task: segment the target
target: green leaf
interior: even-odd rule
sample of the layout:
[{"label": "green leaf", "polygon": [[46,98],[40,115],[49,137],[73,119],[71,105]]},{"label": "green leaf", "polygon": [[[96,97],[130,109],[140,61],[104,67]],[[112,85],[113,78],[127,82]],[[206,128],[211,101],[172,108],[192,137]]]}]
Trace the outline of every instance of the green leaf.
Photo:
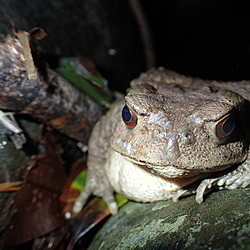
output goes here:
[{"label": "green leaf", "polygon": [[[84,189],[84,188],[86,184],[87,174],[87,170],[82,170],[72,183],[71,186],[76,189],[80,190]],[[124,197],[120,194],[117,194],[116,192],[115,197],[116,201],[118,205],[119,208],[128,202],[128,199]]]},{"label": "green leaf", "polygon": [[87,170],[84,170],[79,173],[79,174],[72,183],[71,186],[76,189],[81,190],[85,187],[86,183],[87,175]]},{"label": "green leaf", "polygon": [[117,194],[116,192],[115,196],[118,207],[122,207],[124,205],[128,202],[128,199],[124,197],[120,194]]},{"label": "green leaf", "polygon": [[80,63],[78,63],[76,59],[72,58],[62,58],[59,63],[59,67],[56,71],[68,80],[75,86],[85,93],[98,103],[107,107],[113,102],[113,97],[107,86],[107,80],[100,76],[96,76],[91,74],[87,71],[84,68]]}]

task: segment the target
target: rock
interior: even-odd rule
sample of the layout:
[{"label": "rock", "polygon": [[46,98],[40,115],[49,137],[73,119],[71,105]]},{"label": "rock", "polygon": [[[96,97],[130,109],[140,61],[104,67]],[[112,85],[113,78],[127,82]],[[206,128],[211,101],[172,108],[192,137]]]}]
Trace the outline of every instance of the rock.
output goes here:
[{"label": "rock", "polygon": [[171,200],[148,204],[144,204],[135,202],[130,202],[120,209],[118,215],[111,217],[97,234],[89,247],[89,250],[106,249],[249,249],[250,243],[250,188],[220,191],[209,194],[203,204],[197,204],[192,196],[183,199],[174,204]]}]

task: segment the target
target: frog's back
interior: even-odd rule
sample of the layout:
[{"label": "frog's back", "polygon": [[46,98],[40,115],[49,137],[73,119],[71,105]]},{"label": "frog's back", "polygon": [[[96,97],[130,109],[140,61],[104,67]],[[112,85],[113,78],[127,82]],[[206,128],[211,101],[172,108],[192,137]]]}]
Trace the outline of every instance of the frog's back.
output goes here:
[{"label": "frog's back", "polygon": [[[244,98],[250,102],[250,80],[234,81],[226,81],[206,80],[196,77],[191,77],[179,74],[173,71],[161,67],[156,69],[152,68],[152,69],[146,72],[141,74],[139,78],[135,79],[131,82],[131,86],[134,87],[141,84],[148,83],[159,88],[168,88],[169,84],[181,86],[190,90],[194,90],[195,91],[200,89],[205,86],[219,90],[227,90],[235,92],[239,94]],[[162,83],[167,83],[165,84]]]}]

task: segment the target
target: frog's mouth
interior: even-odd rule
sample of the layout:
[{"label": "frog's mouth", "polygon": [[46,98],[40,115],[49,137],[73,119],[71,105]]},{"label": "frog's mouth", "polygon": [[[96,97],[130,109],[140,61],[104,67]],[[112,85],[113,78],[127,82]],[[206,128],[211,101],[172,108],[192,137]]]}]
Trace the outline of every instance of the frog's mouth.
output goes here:
[{"label": "frog's mouth", "polygon": [[[167,178],[175,178],[182,177],[182,178],[194,176],[204,173],[219,172],[229,168],[233,165],[232,164],[228,164],[220,166],[214,166],[211,168],[206,168],[197,166],[192,168],[188,167],[179,166],[173,165],[153,165],[152,163],[140,161],[134,159],[128,156],[123,155],[123,156],[126,160],[131,162],[136,165],[152,173],[152,174],[156,174]],[[238,165],[234,164],[234,167]]]}]

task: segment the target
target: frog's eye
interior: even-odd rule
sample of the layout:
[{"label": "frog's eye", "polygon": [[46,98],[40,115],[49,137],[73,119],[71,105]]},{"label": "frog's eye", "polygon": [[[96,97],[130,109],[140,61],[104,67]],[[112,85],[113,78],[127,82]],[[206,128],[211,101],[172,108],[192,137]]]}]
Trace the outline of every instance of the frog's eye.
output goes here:
[{"label": "frog's eye", "polygon": [[216,126],[216,135],[220,138],[224,138],[230,135],[233,131],[235,127],[235,120],[233,116],[229,116],[219,122]]},{"label": "frog's eye", "polygon": [[127,106],[124,106],[122,110],[122,118],[125,124],[130,128],[134,128],[137,124],[137,117],[135,113],[130,110]]}]

